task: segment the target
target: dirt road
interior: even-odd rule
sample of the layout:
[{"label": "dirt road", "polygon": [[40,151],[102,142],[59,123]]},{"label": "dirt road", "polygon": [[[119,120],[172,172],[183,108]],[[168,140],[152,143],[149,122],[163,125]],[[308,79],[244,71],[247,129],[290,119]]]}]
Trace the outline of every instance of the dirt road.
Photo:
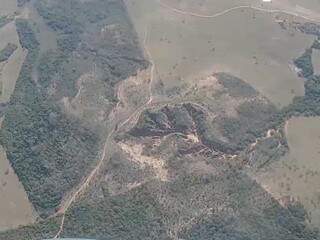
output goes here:
[{"label": "dirt road", "polygon": [[[149,50],[147,46],[148,36],[148,29],[146,30],[145,39],[143,45],[145,51],[148,58],[151,63],[150,80],[148,85],[149,97],[148,101],[140,106],[132,113],[123,120],[119,120],[114,122],[111,130],[107,136],[102,152],[97,165],[79,186],[61,206],[60,208],[54,216],[62,215],[62,218],[59,230],[54,237],[55,240],[60,236],[63,230],[65,221],[65,215],[68,210],[71,206],[78,198],[81,194],[85,193],[95,177],[96,177],[103,164],[107,154],[110,146],[112,146],[112,139],[114,134],[121,128],[126,125],[133,126],[137,120],[142,111],[146,109],[151,105],[153,101],[152,92],[152,85],[154,77],[154,73],[155,65]],[[118,92],[121,91],[121,84],[117,91],[119,96],[123,95]],[[115,108],[115,113],[117,110],[120,106],[118,103]],[[121,99],[118,100],[121,101]]]},{"label": "dirt road", "polygon": [[270,13],[281,13],[297,17],[299,17],[312,22],[320,22],[320,20],[318,19],[308,17],[291,11],[282,10],[278,9],[269,9],[257,7],[249,5],[242,5],[226,9],[226,10],[210,15],[196,13],[182,10],[171,6],[165,3],[164,3],[160,0],[156,0],[157,3],[163,7],[168,9],[178,14],[201,18],[210,18],[210,19],[219,17],[227,14],[233,11],[240,9],[251,9],[263,12]]}]

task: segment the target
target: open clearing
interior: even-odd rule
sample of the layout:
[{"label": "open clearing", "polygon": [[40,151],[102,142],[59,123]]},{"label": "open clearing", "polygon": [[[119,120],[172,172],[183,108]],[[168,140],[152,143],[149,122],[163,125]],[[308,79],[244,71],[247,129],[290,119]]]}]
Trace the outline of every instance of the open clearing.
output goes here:
[{"label": "open clearing", "polygon": [[14,21],[12,21],[0,29],[0,49],[4,48],[8,43],[12,43],[18,46],[17,50],[12,55],[7,62],[0,64],[0,78],[1,88],[0,103],[4,103],[9,101],[10,97],[14,90],[16,81],[19,75],[21,68],[26,56],[27,52],[23,50],[19,42],[18,36],[16,31],[16,27]]},{"label": "open clearing", "polygon": [[[0,230],[15,228],[21,225],[29,224],[35,221],[36,216],[30,203],[23,187],[18,178],[12,169],[6,156],[4,149],[0,145],[0,224]],[[19,75],[21,67],[25,59],[27,53],[20,45],[14,21],[13,21],[0,28],[0,49],[3,49],[8,43],[12,43],[18,46],[16,50],[8,60],[7,62],[0,63],[0,83],[1,88],[0,103],[5,103],[9,101],[10,97],[14,90],[16,81]],[[15,0],[0,0],[0,16],[14,15],[14,13],[17,9],[17,5]]]},{"label": "open clearing", "polygon": [[[292,66],[292,60],[301,55],[306,47],[311,45],[314,38],[289,29],[285,30],[279,26],[277,17],[293,20],[300,20],[291,16],[277,15],[247,8],[234,10],[214,18],[204,18],[182,14],[160,4],[155,0],[131,0],[127,2],[127,6],[141,40],[144,38],[146,30],[148,34],[148,45],[156,67],[155,81],[161,79],[166,94],[170,96],[177,94],[196,83],[195,79],[204,72],[226,72],[243,79],[267,97],[280,108],[291,103],[294,96],[300,96],[304,94],[303,82],[297,75]],[[234,6],[235,1],[220,1],[215,12]],[[243,1],[237,5],[245,5],[253,1]],[[186,1],[180,1],[180,5],[183,6]],[[211,6],[218,1],[211,1]]]},{"label": "open clearing", "polygon": [[12,21],[0,29],[0,49],[2,49],[9,43],[19,44],[19,41],[18,36],[16,30],[15,23]]},{"label": "open clearing", "polygon": [[0,77],[0,81],[2,84],[2,90],[0,98],[0,103],[4,103],[9,101],[10,97],[14,90],[16,81],[19,75],[21,67],[25,59],[27,52],[20,47],[19,47],[4,66],[3,67]]},{"label": "open clearing", "polygon": [[314,73],[316,74],[320,74],[320,50],[314,49],[312,55],[312,62],[314,69]]},{"label": "open clearing", "polygon": [[32,207],[28,199],[23,187],[18,178],[12,169],[6,156],[4,149],[0,145],[0,210],[0,230],[15,228],[21,225],[26,225],[31,223],[35,221],[35,215]]},{"label": "open clearing", "polygon": [[16,0],[0,0],[0,16],[4,16],[11,15],[17,10],[17,4]]},{"label": "open clearing", "polygon": [[18,35],[17,35],[15,23],[12,21],[0,29],[0,49],[4,48],[8,43],[12,43],[18,46],[17,50],[12,55],[7,62],[0,64],[0,75],[1,91],[0,102],[3,103],[9,101],[11,95],[14,89],[16,81],[19,75],[20,70],[26,56],[26,51],[23,50],[19,43]]},{"label": "open clearing", "polygon": [[[72,1],[60,0],[31,0],[23,10],[24,22],[21,41],[30,42],[28,62],[32,68],[27,69],[25,81],[19,82],[12,101],[5,114],[0,166],[0,217],[0,230],[34,222],[37,217],[18,178],[10,167],[4,149],[40,217],[35,225],[0,234],[0,239],[41,239],[77,236],[82,237],[129,239],[208,239],[213,238],[256,239],[300,239],[306,233],[302,218],[296,219],[295,213],[281,207],[266,191],[270,192],[281,204],[290,198],[305,206],[314,225],[320,225],[320,193],[314,183],[319,181],[318,147],[320,142],[319,122],[304,122],[310,119],[296,118],[288,122],[286,131],[291,152],[283,158],[285,152],[282,131],[277,132],[284,118],[268,99],[280,108],[290,103],[294,96],[304,95],[303,79],[297,77],[292,60],[300,56],[315,38],[302,34],[293,28],[278,24],[280,20],[301,21],[295,14],[285,14],[263,9],[260,0],[125,0],[149,62],[149,68],[141,52],[134,52],[139,48],[137,39],[128,20],[121,1],[87,0]],[[277,148],[278,163],[273,162],[265,169],[251,174],[252,180],[245,174],[247,152],[255,154],[255,146],[272,137],[270,152]],[[40,15],[34,12],[33,4],[43,3]],[[38,56],[38,43],[29,29],[31,25],[41,50]],[[44,23],[59,28],[53,33]],[[18,41],[13,33],[10,41]],[[44,55],[48,50],[53,50],[52,54]],[[265,150],[269,154],[268,142]],[[17,237],[7,238],[8,234]],[[66,46],[61,45],[67,39]]]},{"label": "open clearing", "polygon": [[287,124],[286,130],[290,151],[285,157],[278,162],[274,163],[264,171],[259,173],[255,177],[258,182],[277,199],[282,200],[287,197],[291,197],[296,201],[301,202],[307,211],[312,224],[315,226],[320,226],[320,153],[319,149],[320,143],[320,118],[300,118],[292,118]]},{"label": "open clearing", "polygon": [[279,9],[294,13],[298,15],[303,16],[307,18],[313,19],[316,21],[320,21],[320,8],[319,1],[317,0],[302,0],[304,1],[298,0],[272,0],[272,2],[270,3],[266,3],[263,5],[273,9]]},{"label": "open clearing", "polygon": [[57,46],[57,38],[55,33],[51,30],[49,28],[45,23],[43,19],[39,14],[38,12],[32,4],[28,4],[24,11],[27,12],[27,18],[31,20],[32,21],[35,28],[35,32],[38,40],[40,44],[40,54],[42,54],[50,50],[56,50]]}]

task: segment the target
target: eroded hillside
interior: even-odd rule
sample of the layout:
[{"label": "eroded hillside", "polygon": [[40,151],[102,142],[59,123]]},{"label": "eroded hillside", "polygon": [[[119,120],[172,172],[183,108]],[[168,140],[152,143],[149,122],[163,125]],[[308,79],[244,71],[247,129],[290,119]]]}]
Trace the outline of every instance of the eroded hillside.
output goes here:
[{"label": "eroded hillside", "polygon": [[[316,186],[306,193],[313,197],[311,205],[305,197],[301,201],[298,188],[283,190],[282,183],[272,183],[262,176],[276,176],[280,179],[285,174],[286,188],[290,187],[292,164],[293,148],[305,148],[288,135],[287,126],[293,117],[318,117],[320,113],[320,77],[315,69],[319,48],[320,27],[317,23],[318,16],[315,12],[302,10],[289,4],[276,1],[269,4],[253,1],[182,1],[60,0],[22,0],[17,3],[19,10],[12,16],[0,17],[0,24],[15,24],[21,47],[27,53],[10,100],[4,107],[0,139],[9,160],[38,216],[34,223],[0,232],[0,239],[42,239],[64,237],[75,237],[101,239],[199,239],[310,240],[319,239],[319,228],[314,224],[317,216],[309,212],[320,204],[315,195]],[[0,51],[0,60],[7,61],[19,50],[19,45],[7,44]],[[302,171],[297,163],[297,171],[309,176],[309,171]],[[302,176],[291,186],[301,186]],[[299,150],[299,159],[303,158],[304,150]],[[317,179],[318,171],[313,171],[312,178]],[[278,172],[273,170],[281,163]]]}]

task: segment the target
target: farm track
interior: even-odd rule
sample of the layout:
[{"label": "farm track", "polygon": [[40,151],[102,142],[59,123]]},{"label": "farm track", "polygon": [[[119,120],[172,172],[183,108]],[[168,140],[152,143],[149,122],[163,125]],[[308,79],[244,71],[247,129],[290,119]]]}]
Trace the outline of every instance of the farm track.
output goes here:
[{"label": "farm track", "polygon": [[217,13],[210,15],[196,13],[187,11],[173,7],[165,3],[164,3],[160,0],[156,0],[157,3],[161,6],[174,12],[178,14],[201,18],[208,19],[216,18],[227,14],[236,10],[243,9],[250,9],[263,12],[275,14],[276,13],[281,13],[297,17],[299,17],[312,22],[320,22],[320,20],[319,20],[305,16],[302,15],[294,12],[284,10],[274,9],[269,9],[257,7],[249,5],[242,5],[230,8],[227,9]]},{"label": "farm track", "polygon": [[[151,54],[147,46],[149,34],[148,28],[146,31],[145,38],[143,43],[143,47],[145,51],[146,56],[149,60],[151,64],[150,73],[150,79],[148,83],[149,99],[145,103],[140,106],[132,113],[125,119],[116,123],[111,132],[107,136],[103,149],[102,153],[97,165],[85,179],[78,187],[76,191],[70,196],[68,200],[64,202],[60,208],[54,216],[62,216],[61,222],[58,233],[54,237],[55,240],[60,236],[64,229],[65,219],[66,213],[74,202],[85,192],[99,172],[104,163],[105,158],[108,153],[108,148],[111,144],[113,135],[119,130],[126,126],[129,128],[135,125],[138,120],[141,113],[146,109],[154,106],[163,104],[167,104],[173,101],[154,101],[152,93],[152,86],[154,79],[154,72],[156,67]],[[217,13],[211,15],[201,14],[193,12],[186,11],[176,8],[164,3],[160,0],[155,1],[162,7],[168,9],[173,12],[177,14],[207,19],[211,19],[219,17],[227,14],[236,10],[243,9],[252,9],[258,11],[269,13],[281,13],[293,16],[302,18],[309,21],[316,22],[320,21],[312,18],[311,18],[292,12],[283,10],[271,9],[266,9],[252,6],[248,5],[244,5],[233,7]],[[122,90],[120,85],[117,91],[117,96],[121,96],[120,91]],[[207,111],[202,105],[196,104],[200,108]],[[119,104],[117,104],[114,110],[117,111]]]},{"label": "farm track", "polygon": [[[101,156],[96,166],[86,178],[84,182],[79,185],[76,191],[70,196],[68,200],[65,201],[57,212],[53,217],[61,215],[62,217],[60,226],[58,231],[54,237],[55,240],[60,236],[63,231],[65,222],[65,217],[66,213],[74,202],[84,193],[90,185],[93,180],[98,174],[99,171],[103,165],[105,159],[108,152],[108,148],[111,144],[113,135],[118,131],[116,130],[121,128],[127,124],[134,125],[142,111],[143,111],[149,107],[153,104],[152,89],[152,85],[154,77],[154,72],[155,66],[150,53],[147,47],[148,31],[146,29],[145,39],[143,45],[144,45],[144,49],[148,58],[151,63],[150,76],[150,80],[148,85],[149,97],[148,101],[139,107],[130,115],[126,119],[115,124],[111,132],[107,136],[103,149]],[[121,84],[117,91],[117,96],[121,96],[120,92],[121,90]],[[115,110],[121,106],[117,104]],[[133,123],[130,122],[134,119]]]}]

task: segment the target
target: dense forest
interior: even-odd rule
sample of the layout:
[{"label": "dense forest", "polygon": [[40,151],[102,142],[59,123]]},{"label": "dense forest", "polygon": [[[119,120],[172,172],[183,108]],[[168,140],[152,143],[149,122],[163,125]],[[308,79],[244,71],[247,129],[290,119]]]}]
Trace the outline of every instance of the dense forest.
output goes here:
[{"label": "dense forest", "polygon": [[[320,76],[315,74],[312,63],[312,53],[320,48],[320,26],[313,24],[297,24],[296,30],[315,36],[315,42],[292,61],[299,70],[305,89],[305,95],[294,99],[289,106],[279,109],[243,80],[227,73],[218,73],[214,76],[221,87],[219,94],[226,94],[235,102],[240,103],[235,108],[236,115],[231,116],[221,111],[212,118],[208,109],[199,104],[185,101],[169,104],[143,111],[132,129],[115,136],[114,153],[109,157],[101,176],[83,196],[75,201],[66,213],[61,237],[77,237],[107,240],[154,239],[161,240],[176,239],[197,240],[201,239],[238,240],[319,240],[319,232],[306,225],[307,213],[299,203],[291,203],[284,207],[244,171],[247,166],[259,168],[272,161],[277,161],[289,150],[282,130],[285,121],[294,116],[320,116]],[[118,102],[116,91],[117,84],[149,66],[140,47],[136,33],[127,14],[123,1],[117,0],[34,0],[33,4],[41,17],[56,37],[56,48],[41,51],[41,42],[37,35],[37,24],[18,17],[15,21],[21,45],[28,53],[6,111],[0,134],[0,144],[5,148],[8,159],[23,185],[31,202],[40,216],[36,224],[0,233],[0,240],[40,240],[52,237],[59,231],[62,216],[55,215],[65,196],[83,181],[99,160],[107,132],[107,119],[101,124],[106,128],[99,128],[68,112],[61,102],[72,99],[79,93],[79,79],[94,68],[95,77],[102,83],[102,100],[109,103],[106,112],[111,112]],[[147,146],[143,151],[144,157],[154,157],[171,177],[170,181],[159,181],[149,167],[139,168],[139,161],[132,161],[116,143],[126,143],[126,141]],[[0,53],[0,61],[6,61],[18,47],[8,44]],[[248,150],[258,139],[262,140],[256,144],[256,154],[247,161]],[[271,137],[263,139],[269,129],[280,130]],[[27,4],[29,0],[18,0],[19,7]],[[188,134],[196,136],[196,143],[188,139]],[[6,18],[0,18],[0,26],[6,22]],[[213,174],[206,174],[207,168],[212,168]],[[122,184],[130,191],[122,191]]]},{"label": "dense forest", "polygon": [[[52,30],[56,33],[58,49],[45,52],[40,55],[40,43],[36,36],[34,26],[25,20],[17,19],[16,24],[21,46],[29,51],[24,63],[7,111],[2,127],[0,140],[7,152],[7,156],[19,178],[26,190],[30,200],[41,217],[47,217],[55,212],[66,193],[79,183],[82,179],[94,166],[99,154],[101,131],[84,125],[81,120],[66,114],[58,103],[62,97],[73,97],[77,92],[75,83],[80,76],[92,66],[92,61],[104,72],[105,94],[113,105],[117,102],[113,92],[114,84],[126,78],[140,68],[146,67],[147,63],[143,58],[136,39],[135,34],[125,14],[122,4],[106,1],[97,1],[90,3],[71,0],[67,1],[37,1],[36,6],[40,14]],[[112,35],[108,36],[110,41],[93,41],[92,37],[96,37],[100,32],[101,26],[107,24],[117,24],[122,32],[123,46],[118,46]],[[53,96],[49,89],[54,84],[56,88]],[[2,55],[7,56],[11,46]],[[75,59],[75,53],[81,56]],[[38,77],[34,79],[35,72]]]}]

